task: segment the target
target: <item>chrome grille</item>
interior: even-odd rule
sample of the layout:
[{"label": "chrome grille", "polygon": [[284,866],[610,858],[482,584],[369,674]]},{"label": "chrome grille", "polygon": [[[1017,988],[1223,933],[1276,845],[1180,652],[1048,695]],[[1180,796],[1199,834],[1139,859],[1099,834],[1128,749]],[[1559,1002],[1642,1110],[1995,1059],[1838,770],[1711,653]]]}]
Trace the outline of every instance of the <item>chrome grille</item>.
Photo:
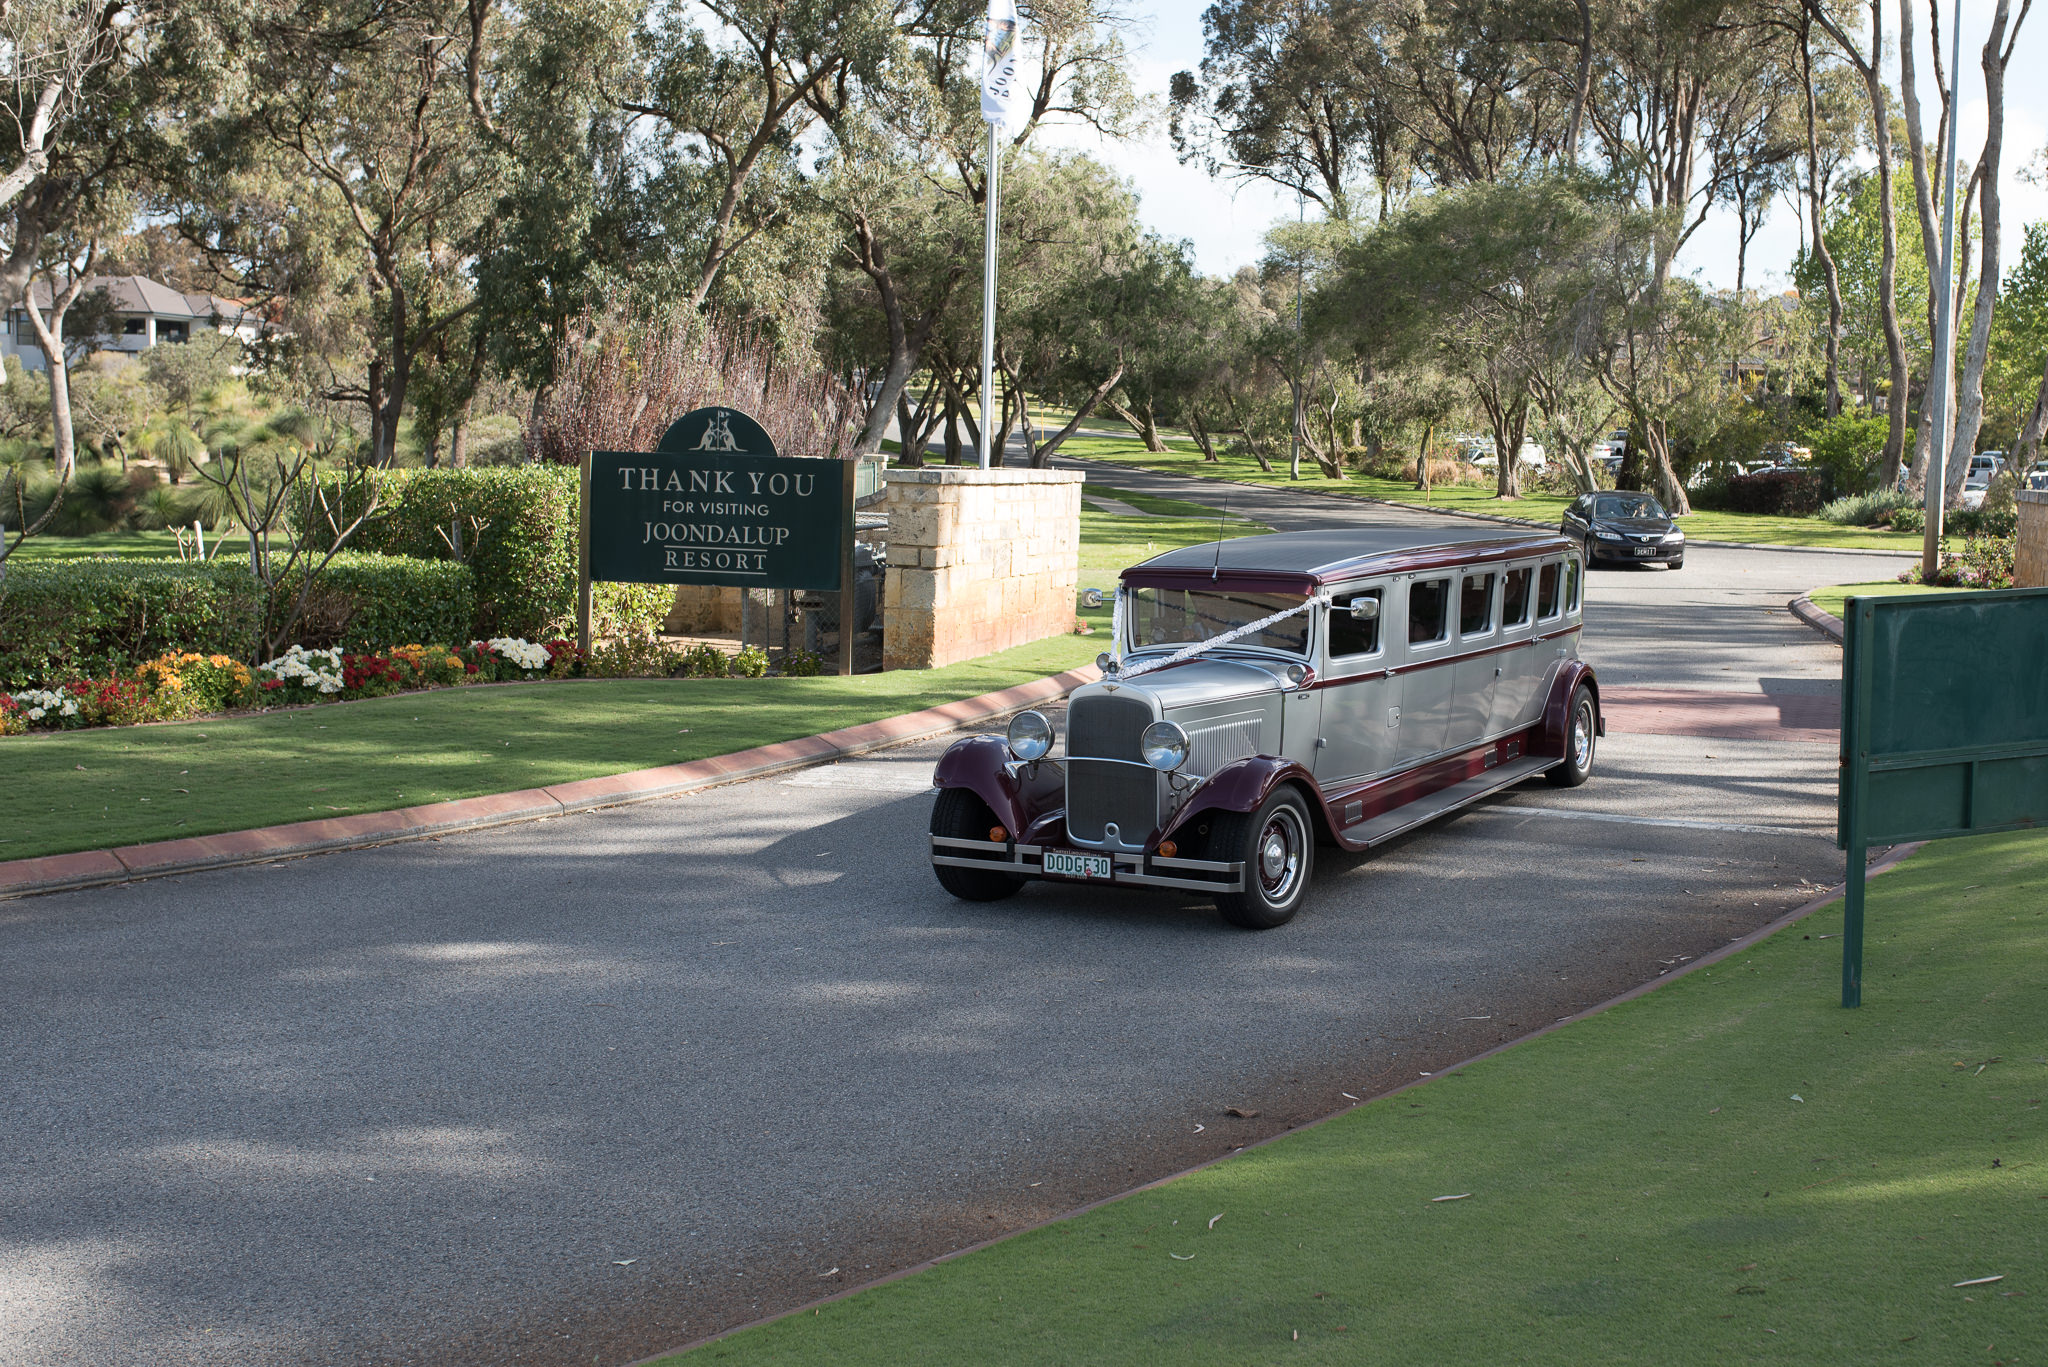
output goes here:
[{"label": "chrome grille", "polygon": [[1138,738],[1154,716],[1149,700],[1095,693],[1073,701],[1068,713],[1067,826],[1069,838],[1085,846],[1107,843],[1107,826],[1115,823],[1121,845],[1134,848],[1157,827],[1161,781],[1157,772],[1142,764]]}]

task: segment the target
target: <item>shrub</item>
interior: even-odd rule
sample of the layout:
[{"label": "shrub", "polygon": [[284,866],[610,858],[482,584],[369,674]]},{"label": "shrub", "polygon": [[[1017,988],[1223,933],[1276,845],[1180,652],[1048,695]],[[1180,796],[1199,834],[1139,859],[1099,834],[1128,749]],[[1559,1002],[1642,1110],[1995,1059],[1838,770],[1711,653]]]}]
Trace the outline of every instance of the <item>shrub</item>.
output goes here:
[{"label": "shrub", "polygon": [[666,620],[676,596],[675,587],[656,584],[614,583],[593,584],[592,637],[611,637],[635,630],[650,634],[657,633]]},{"label": "shrub", "polygon": [[79,721],[84,726],[127,725],[156,719],[158,715],[149,692],[140,681],[132,678],[74,680],[65,687],[77,700]]},{"label": "shrub", "polygon": [[1837,524],[1863,526],[1896,525],[1895,519],[1899,510],[1919,506],[1919,497],[1910,492],[1893,488],[1836,498],[1819,508],[1819,515],[1822,519]]},{"label": "shrub", "polygon": [[10,694],[0,693],[0,736],[20,734],[27,730],[27,723],[22,706],[16,702]]},{"label": "shrub", "polygon": [[700,643],[685,650],[679,658],[677,672],[684,677],[710,678],[715,677],[727,677],[729,673],[729,660],[722,650],[707,643]]},{"label": "shrub", "polygon": [[226,654],[203,655],[195,652],[177,652],[160,656],[137,667],[136,676],[153,697],[159,713],[167,717],[184,717],[255,705],[260,700],[252,669]]},{"label": "shrub", "polygon": [[[355,550],[467,564],[474,582],[474,619],[442,639],[465,639],[471,635],[540,639],[563,630],[574,621],[578,572],[576,540],[580,496],[578,471],[559,466],[383,471],[376,476],[381,499],[379,513],[359,531],[351,544]],[[339,499],[345,483],[339,475],[323,476],[323,489],[330,499]],[[318,525],[297,530],[324,547],[332,529]],[[337,515],[344,526],[354,510],[342,507]]]},{"label": "shrub", "polygon": [[1816,512],[1820,507],[1823,481],[1820,472],[1800,469],[1775,469],[1754,474],[1710,481],[1699,489],[1692,501],[1699,507],[1731,512],[1785,516],[1804,516]]},{"label": "shrub", "polygon": [[2015,534],[2017,527],[2017,507],[1999,508],[1985,506],[1974,509],[1958,508],[1947,511],[1944,518],[1944,530],[1950,534],[1972,537],[2009,538]]},{"label": "shrub", "polygon": [[1962,551],[1943,554],[1937,571],[1931,578],[1923,576],[1920,566],[1916,564],[1899,574],[1899,582],[1964,588],[2003,589],[2012,587],[2017,540],[2011,536],[2000,537],[1969,537]]},{"label": "shrub", "polygon": [[765,650],[755,646],[749,646],[740,650],[730,661],[730,672],[738,677],[753,678],[765,677],[768,667],[768,658]]},{"label": "shrub", "polygon": [[[475,614],[472,572],[467,566],[452,562],[342,551],[316,579],[295,632],[298,644],[377,650],[408,642],[466,640]],[[283,610],[298,591],[300,570],[284,586],[279,607]]]},{"label": "shrub", "polygon": [[810,677],[821,673],[821,661],[817,655],[809,651],[801,649],[792,649],[785,655],[781,668],[781,674],[791,677]]},{"label": "shrub", "polygon": [[1888,437],[1889,418],[1877,416],[1862,416],[1845,411],[1809,430],[1804,441],[1812,451],[1812,464],[1823,471],[1834,489],[1852,492],[1863,491],[1869,484],[1875,463]]},{"label": "shrub", "polygon": [[79,561],[11,563],[0,591],[0,689],[24,689],[69,679],[131,675],[140,663],[177,651],[230,655],[247,653],[256,639],[262,593],[244,565],[234,562],[202,563],[90,557]]},{"label": "shrub", "polygon": [[680,653],[652,633],[632,629],[617,637],[594,646],[586,666],[586,673],[595,677],[631,677],[666,676],[679,672]]}]

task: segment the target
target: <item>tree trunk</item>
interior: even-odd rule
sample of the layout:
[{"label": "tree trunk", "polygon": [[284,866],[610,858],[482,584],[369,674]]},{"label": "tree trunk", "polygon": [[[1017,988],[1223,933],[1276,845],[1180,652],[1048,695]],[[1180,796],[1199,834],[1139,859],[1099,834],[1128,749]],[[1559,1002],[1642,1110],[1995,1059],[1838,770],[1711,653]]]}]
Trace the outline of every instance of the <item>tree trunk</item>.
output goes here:
[{"label": "tree trunk", "polygon": [[1251,424],[1246,422],[1237,396],[1233,391],[1228,397],[1232,420],[1244,437],[1247,450],[1264,473],[1273,473],[1273,466],[1264,452]]},{"label": "tree trunk", "polygon": [[962,463],[962,445],[958,423],[960,406],[949,392],[945,400],[943,416],[944,432],[944,447],[947,465],[957,466]]},{"label": "tree trunk", "polygon": [[1664,422],[1660,419],[1652,419],[1645,423],[1653,479],[1656,485],[1655,492],[1665,507],[1668,514],[1674,517],[1688,515],[1692,510],[1686,492],[1676,476],[1670,460],[1668,438]]},{"label": "tree trunk", "polygon": [[22,290],[23,309],[46,359],[49,377],[54,472],[60,486],[72,480],[76,463],[76,440],[70,399],[68,357],[63,340],[64,318],[82,292],[96,255],[96,246],[88,252],[84,271],[69,276],[63,289],[58,289],[54,277],[51,281],[51,306],[47,320],[32,302],[32,282]]},{"label": "tree trunk", "polygon": [[1213,438],[1203,419],[1198,405],[1190,403],[1186,405],[1189,431],[1203,454],[1204,463],[1218,463]]},{"label": "tree trunk", "polygon": [[2048,361],[2044,361],[2043,373],[2034,403],[2015,446],[2013,468],[2022,471],[2029,469],[2039,459],[2044,430],[2048,430]]},{"label": "tree trunk", "polygon": [[1084,399],[1066,425],[1046,441],[1034,454],[1032,462],[1034,467],[1043,468],[1057,449],[1103,401],[1121,379],[1127,368],[1121,358],[1107,378]]},{"label": "tree trunk", "polygon": [[922,442],[913,440],[914,425],[907,394],[899,387],[895,400],[899,445],[899,464],[911,468],[920,468],[923,464]]},{"label": "tree trunk", "polygon": [[[889,362],[883,385],[853,452],[855,458],[878,454],[892,412],[898,408],[899,400],[938,318],[937,308],[913,325],[909,323],[890,268],[865,216],[855,215],[852,224],[858,249],[856,262],[875,286],[889,336]],[[908,451],[908,434],[899,422],[899,435]]]},{"label": "tree trunk", "polygon": [[1416,490],[1426,493],[1430,490],[1429,459],[1434,432],[1434,420],[1426,420],[1418,452]]},{"label": "tree trunk", "polygon": [[1835,252],[1830,252],[1823,226],[1828,209],[1821,195],[1821,133],[1815,112],[1815,98],[1812,94],[1812,15],[1801,5],[1798,32],[1798,65],[1800,85],[1806,94],[1806,208],[1812,219],[1812,252],[1821,264],[1821,274],[1827,283],[1827,415],[1830,419],[1841,411],[1841,273],[1835,272]]},{"label": "tree trunk", "polygon": [[1984,404],[1982,385],[1991,327],[2000,284],[2002,209],[1998,179],[2002,154],[2003,93],[2007,59],[2001,48],[2009,15],[2009,0],[1999,0],[1982,54],[1987,106],[1987,127],[1984,148],[1975,173],[1981,199],[1982,261],[1973,313],[1970,340],[1961,385],[1948,474],[1949,497],[1958,496],[1982,421]]}]

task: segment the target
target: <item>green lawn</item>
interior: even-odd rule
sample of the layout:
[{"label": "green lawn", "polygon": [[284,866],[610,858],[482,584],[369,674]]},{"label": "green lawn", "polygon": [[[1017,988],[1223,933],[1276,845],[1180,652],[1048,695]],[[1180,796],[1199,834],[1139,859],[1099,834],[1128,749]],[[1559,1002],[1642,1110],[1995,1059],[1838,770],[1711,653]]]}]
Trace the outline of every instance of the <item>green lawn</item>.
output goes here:
[{"label": "green lawn", "polygon": [[1870,582],[1824,586],[1810,590],[1807,596],[1816,606],[1838,618],[1843,617],[1847,599],[1853,596],[1882,596],[1955,592],[1955,588],[1904,583],[1893,581]]},{"label": "green lawn", "polygon": [[[8,559],[23,561],[48,561],[77,559],[98,556],[124,556],[144,558],[175,558],[177,554],[177,533],[170,531],[116,531],[69,537],[43,535],[26,540]],[[209,550],[213,544],[209,535]]]},{"label": "green lawn", "polygon": [[[710,756],[877,719],[981,694],[1090,662],[1105,647],[1111,608],[1081,611],[1100,635],[1056,637],[948,668],[834,679],[586,681],[432,691],[348,704],[171,725],[38,734],[0,740],[0,764],[8,772],[8,820],[0,830],[0,859],[28,857],[420,804],[552,784]],[[1217,515],[1196,505],[1130,495],[1123,500],[1161,518],[1082,510],[1081,585],[1110,588],[1121,569],[1158,551],[1216,536]],[[1231,519],[1233,536],[1263,530],[1258,524]]]},{"label": "green lawn", "polygon": [[2048,843],[2029,833],[1937,845],[1871,885],[1865,1007],[1839,1008],[1838,904],[1748,952],[1587,1021],[1190,1176],[907,1278],[710,1345],[690,1360],[745,1364],[1268,1364],[1705,1364],[2040,1363],[2048,1346],[2048,1079]]},{"label": "green lawn", "polygon": [[[1698,511],[1679,521],[1690,537],[1706,540],[1859,549],[1920,550],[1920,535],[1837,525],[1815,518],[1779,517]],[[1329,480],[1304,456],[1300,485],[1328,492],[1526,519],[1555,526],[1570,498],[1536,493],[1510,502],[1495,497],[1492,484],[1439,486],[1424,494],[1407,481],[1386,480],[1352,472],[1342,481]],[[1261,471],[1249,456],[1224,456],[1216,463],[1205,462],[1192,440],[1168,436],[1169,454],[1148,453],[1136,438],[1076,435],[1060,448],[1067,454],[1188,476],[1222,478],[1274,485],[1291,485],[1284,459],[1275,462],[1272,473]],[[1113,428],[1113,420],[1102,424],[1103,431]]]}]

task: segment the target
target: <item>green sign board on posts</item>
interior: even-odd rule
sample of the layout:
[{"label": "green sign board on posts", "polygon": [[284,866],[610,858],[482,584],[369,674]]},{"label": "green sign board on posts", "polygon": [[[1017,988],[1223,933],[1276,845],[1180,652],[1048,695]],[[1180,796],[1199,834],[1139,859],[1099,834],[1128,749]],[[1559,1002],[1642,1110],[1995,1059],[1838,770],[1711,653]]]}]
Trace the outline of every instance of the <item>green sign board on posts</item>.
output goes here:
[{"label": "green sign board on posts", "polygon": [[[844,592],[852,587],[854,485],[857,461],[778,456],[764,430],[743,412],[723,407],[694,410],[671,424],[655,452],[592,451],[584,466],[582,522],[582,635],[587,650],[589,586],[593,581]],[[841,673],[851,670],[850,633],[841,632]]]},{"label": "green sign board on posts", "polygon": [[1838,846],[1848,852],[1844,932],[1843,1005],[1860,1004],[1865,862],[1869,845],[2048,826],[2048,588],[1851,598],[1845,610]]}]

